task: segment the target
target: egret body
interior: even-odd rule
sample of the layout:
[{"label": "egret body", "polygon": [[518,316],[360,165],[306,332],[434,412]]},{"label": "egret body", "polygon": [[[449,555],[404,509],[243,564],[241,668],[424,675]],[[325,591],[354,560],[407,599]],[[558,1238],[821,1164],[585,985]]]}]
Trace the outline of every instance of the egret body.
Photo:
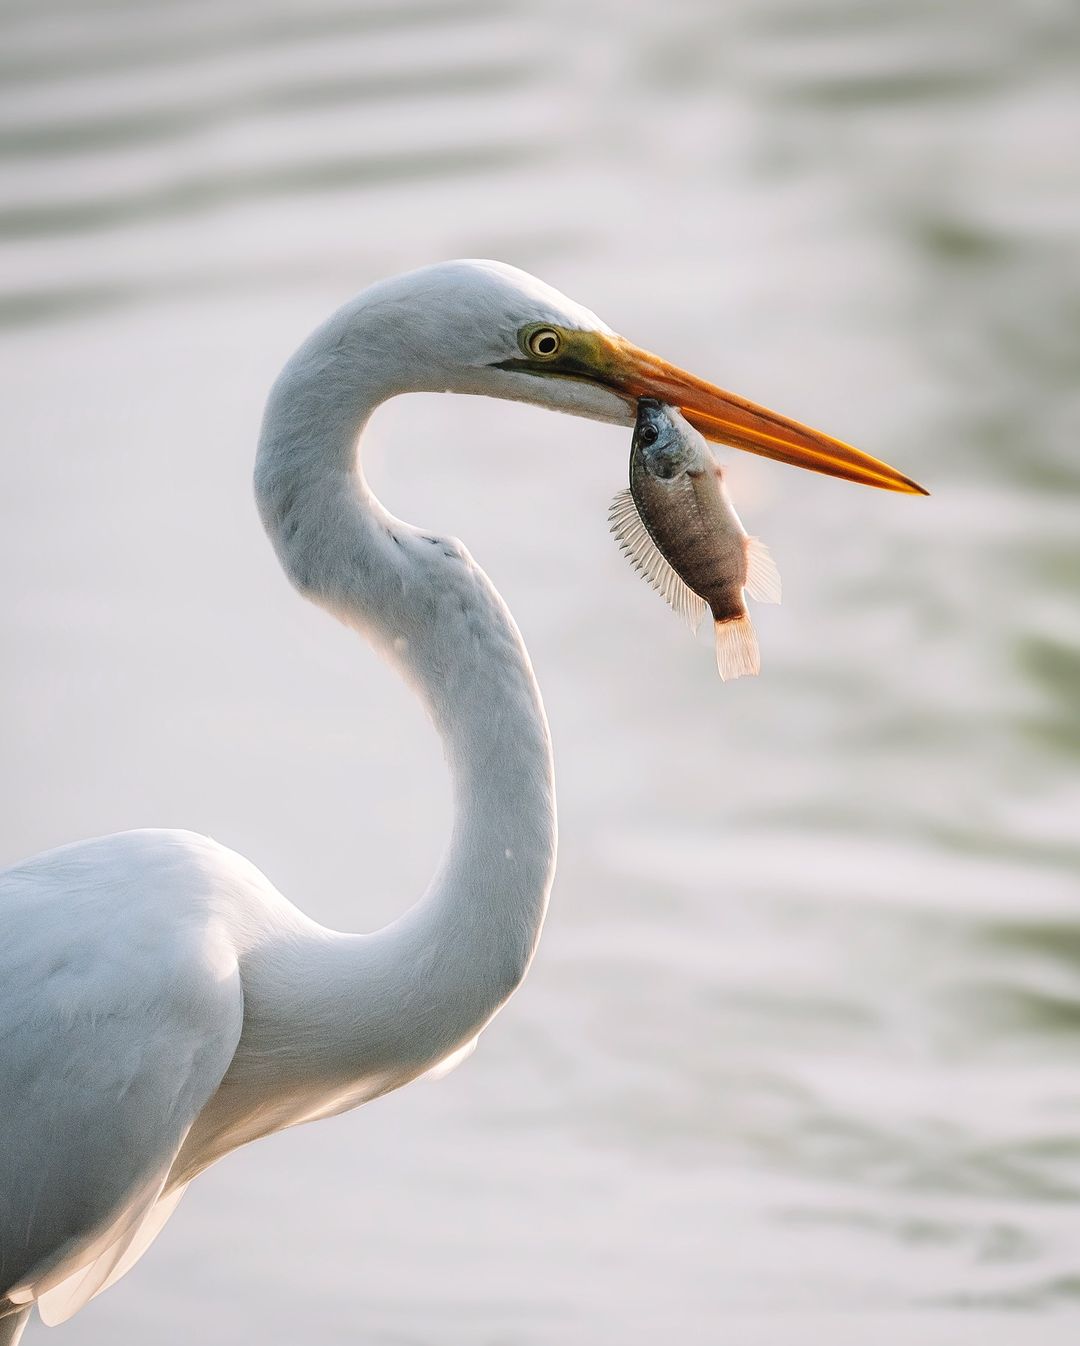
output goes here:
[{"label": "egret body", "polygon": [[630,425],[640,395],[675,404],[705,436],[809,468],[896,490],[919,488],[858,450],[703,383],[618,337],[591,313],[527,274],[495,262],[440,264],[374,285],[329,318],[288,361],[270,395],[259,441],[255,485],[261,517],[288,577],[301,593],[372,642],[418,692],[442,738],[453,785],[454,821],[446,856],[425,894],[395,922],[371,934],[337,933],[306,917],[243,857],[200,835],[166,830],[122,833],[45,852],[0,874],[0,1346],[15,1344],[35,1303],[46,1323],[63,1321],[128,1270],[159,1232],[192,1179],[231,1149],[288,1126],[341,1112],[460,1059],[525,975],[540,935],[555,863],[556,821],[550,740],[541,699],[519,631],[493,586],[460,543],[404,523],[384,510],[364,481],[358,449],[373,408],[398,393],[445,390],[532,402],[584,417]]}]

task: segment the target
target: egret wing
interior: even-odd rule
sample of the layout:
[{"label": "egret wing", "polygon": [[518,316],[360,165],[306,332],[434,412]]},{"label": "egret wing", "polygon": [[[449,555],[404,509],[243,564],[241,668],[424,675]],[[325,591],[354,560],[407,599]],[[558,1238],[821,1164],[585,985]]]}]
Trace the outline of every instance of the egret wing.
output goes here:
[{"label": "egret wing", "polygon": [[0,1162],[0,1305],[50,1297],[40,1307],[51,1322],[71,1315],[108,1280],[158,1204],[170,1166],[191,1124],[218,1086],[232,1058],[242,1025],[243,1003],[235,952],[216,921],[180,834],[146,832],[64,847],[0,875]]}]

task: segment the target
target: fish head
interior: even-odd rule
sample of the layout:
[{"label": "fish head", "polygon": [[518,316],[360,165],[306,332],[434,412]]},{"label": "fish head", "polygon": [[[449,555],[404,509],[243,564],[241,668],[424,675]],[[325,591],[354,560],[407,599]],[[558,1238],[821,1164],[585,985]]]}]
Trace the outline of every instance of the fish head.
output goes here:
[{"label": "fish head", "polygon": [[688,422],[678,409],[652,398],[640,398],[638,404],[631,451],[650,475],[661,480],[671,480],[686,472],[700,470],[709,455],[704,439]]}]

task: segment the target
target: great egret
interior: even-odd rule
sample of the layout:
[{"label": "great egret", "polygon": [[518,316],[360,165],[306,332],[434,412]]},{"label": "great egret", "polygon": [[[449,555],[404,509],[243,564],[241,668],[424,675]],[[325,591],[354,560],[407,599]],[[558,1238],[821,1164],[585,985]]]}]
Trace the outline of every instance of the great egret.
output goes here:
[{"label": "great egret", "polygon": [[619,338],[593,314],[523,271],[491,261],[458,261],[425,268],[375,284],[329,318],[289,360],[270,393],[259,442],[255,484],[260,513],[285,571],[300,592],[370,639],[418,690],[443,740],[453,783],[455,825],[445,859],[425,895],[399,919],[375,934],[343,934],[321,927],[289,903],[251,863],[212,840],[182,831],[137,831],[76,843],[34,857],[0,876],[0,1346],[16,1343],[35,1302],[46,1323],[62,1322],[129,1269],[155,1238],[193,1177],[233,1148],[288,1126],[341,1112],[460,1059],[526,974],[544,919],[557,845],[549,728],[527,654],[509,611],[460,542],[415,528],[388,514],[366,485],[358,461],[358,437],[375,406],[398,393],[444,390],[532,402],[593,419],[630,425],[640,395],[675,404],[706,437],[804,467],[897,491],[921,489],[892,469],[850,447],[700,381]]}]

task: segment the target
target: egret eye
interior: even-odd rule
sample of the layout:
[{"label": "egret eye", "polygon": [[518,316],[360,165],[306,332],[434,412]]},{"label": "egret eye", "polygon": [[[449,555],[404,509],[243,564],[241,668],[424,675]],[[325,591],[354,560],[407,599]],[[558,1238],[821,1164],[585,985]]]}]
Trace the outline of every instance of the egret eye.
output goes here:
[{"label": "egret eye", "polygon": [[651,445],[656,442],[658,435],[658,430],[653,424],[647,424],[642,428],[641,435],[642,441],[647,445]]},{"label": "egret eye", "polygon": [[553,329],[546,327],[540,327],[529,333],[526,339],[526,347],[529,353],[535,357],[547,359],[551,358],[558,353],[561,343],[560,334]]}]

